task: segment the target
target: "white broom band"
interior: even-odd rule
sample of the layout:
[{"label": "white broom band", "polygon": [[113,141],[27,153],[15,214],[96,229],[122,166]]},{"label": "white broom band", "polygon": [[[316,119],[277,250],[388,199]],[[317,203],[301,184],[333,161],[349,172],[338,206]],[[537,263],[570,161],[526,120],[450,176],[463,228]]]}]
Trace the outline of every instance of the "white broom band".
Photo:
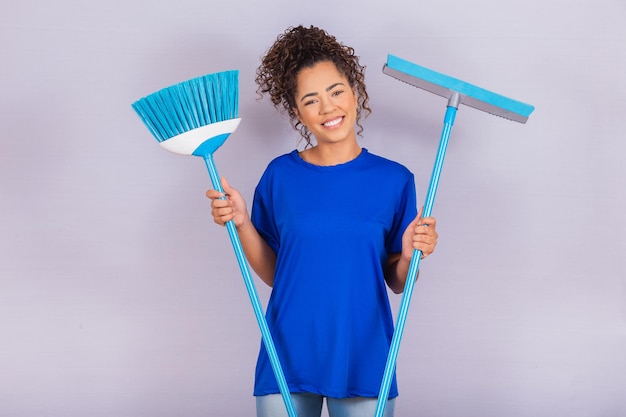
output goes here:
[{"label": "white broom band", "polygon": [[172,137],[172,138],[159,142],[159,145],[168,151],[182,155],[190,156],[206,141],[218,136],[225,134],[230,134],[236,130],[242,118],[235,118],[202,126]]}]

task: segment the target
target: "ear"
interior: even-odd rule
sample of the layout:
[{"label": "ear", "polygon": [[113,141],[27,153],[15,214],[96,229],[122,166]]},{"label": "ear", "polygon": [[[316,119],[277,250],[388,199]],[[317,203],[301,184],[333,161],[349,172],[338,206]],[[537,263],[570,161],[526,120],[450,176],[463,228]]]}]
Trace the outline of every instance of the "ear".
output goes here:
[{"label": "ear", "polygon": [[292,110],[294,114],[298,120],[302,125],[306,126],[303,122],[299,111],[297,107],[293,107]]}]

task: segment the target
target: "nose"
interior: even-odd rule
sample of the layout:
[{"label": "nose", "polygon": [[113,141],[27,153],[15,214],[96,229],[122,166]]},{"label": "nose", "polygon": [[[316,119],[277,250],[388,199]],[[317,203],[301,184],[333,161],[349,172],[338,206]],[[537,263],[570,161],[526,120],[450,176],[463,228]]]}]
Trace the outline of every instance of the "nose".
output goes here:
[{"label": "nose", "polygon": [[320,99],[320,114],[325,114],[332,113],[336,108],[336,106],[332,99],[328,97],[324,97]]}]

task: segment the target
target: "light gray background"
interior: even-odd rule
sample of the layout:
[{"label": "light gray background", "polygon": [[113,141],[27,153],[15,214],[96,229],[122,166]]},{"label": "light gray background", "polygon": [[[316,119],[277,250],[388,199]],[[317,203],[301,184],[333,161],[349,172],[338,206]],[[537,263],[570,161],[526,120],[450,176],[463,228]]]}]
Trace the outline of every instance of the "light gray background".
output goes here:
[{"label": "light gray background", "polygon": [[[239,68],[242,126],[215,155],[219,170],[251,200],[254,186],[269,160],[298,146],[297,136],[267,102],[256,102],[254,73],[262,54],[284,28],[302,23],[322,26],[356,49],[365,65],[373,110],[361,143],[371,151],[402,162],[415,172],[420,201],[425,194],[445,109],[445,100],[392,79],[380,72],[388,52],[537,107],[526,126],[462,106],[457,117],[435,207],[440,237],[437,253],[422,264],[399,357],[399,416],[530,416],[609,417],[626,415],[626,220],[624,115],[626,110],[626,4],[622,0],[436,1],[155,1],[0,0],[0,417],[253,416],[252,377],[260,336],[225,229],[213,225],[204,193],[210,183],[203,161],[163,152],[130,108],[131,102],[156,90],[202,74]],[[257,284],[264,303],[270,292]]]}]

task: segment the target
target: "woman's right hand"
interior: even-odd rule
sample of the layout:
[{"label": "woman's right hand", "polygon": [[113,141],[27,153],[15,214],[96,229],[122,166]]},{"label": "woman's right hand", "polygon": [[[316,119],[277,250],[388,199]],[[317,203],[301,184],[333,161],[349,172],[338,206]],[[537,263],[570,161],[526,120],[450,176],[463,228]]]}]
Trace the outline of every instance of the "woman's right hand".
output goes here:
[{"label": "woman's right hand", "polygon": [[212,214],[215,223],[224,226],[226,222],[233,220],[237,229],[249,219],[246,203],[242,196],[236,189],[231,187],[224,177],[221,181],[224,193],[211,189],[206,192],[206,196],[211,200]]}]

